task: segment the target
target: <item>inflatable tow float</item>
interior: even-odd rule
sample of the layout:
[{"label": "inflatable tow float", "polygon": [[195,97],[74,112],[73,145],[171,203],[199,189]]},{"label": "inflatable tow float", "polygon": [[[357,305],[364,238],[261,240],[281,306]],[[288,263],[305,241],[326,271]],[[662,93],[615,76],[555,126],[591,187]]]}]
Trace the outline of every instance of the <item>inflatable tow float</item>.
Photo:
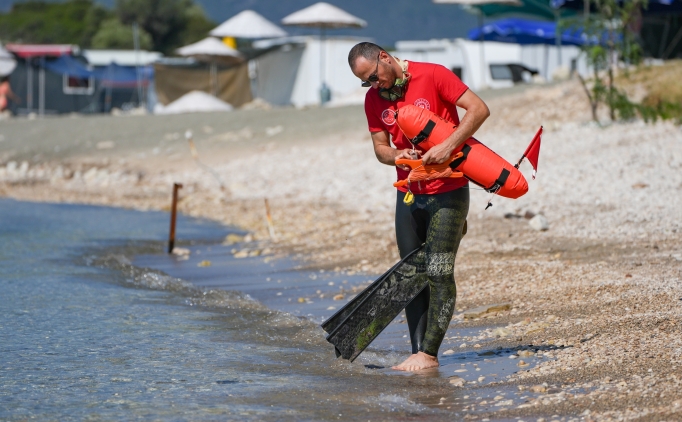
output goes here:
[{"label": "inflatable tow float", "polygon": [[[408,166],[411,170],[408,178],[394,183],[396,187],[408,185],[413,182],[447,177],[451,178],[464,177],[491,193],[514,199],[521,197],[528,191],[527,181],[518,168],[523,159],[527,157],[536,170],[542,131],[542,126],[517,164],[513,165],[474,138],[470,138],[454,151],[449,159],[441,164],[424,165],[421,159],[414,160],[404,159],[397,160],[395,164]],[[396,120],[399,127],[412,144],[424,152],[441,143],[455,131],[457,126],[428,110],[412,105],[407,105],[396,111]]]}]

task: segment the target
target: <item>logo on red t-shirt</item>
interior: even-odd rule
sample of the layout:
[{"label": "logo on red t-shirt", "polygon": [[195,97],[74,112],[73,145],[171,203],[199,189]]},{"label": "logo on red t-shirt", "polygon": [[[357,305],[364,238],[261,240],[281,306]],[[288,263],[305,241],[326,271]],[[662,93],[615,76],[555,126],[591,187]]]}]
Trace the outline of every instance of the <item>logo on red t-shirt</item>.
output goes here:
[{"label": "logo on red t-shirt", "polygon": [[423,109],[430,110],[430,104],[427,100],[423,98],[418,98],[420,99],[415,100],[414,105]]},{"label": "logo on red t-shirt", "polygon": [[384,123],[389,126],[394,125],[396,121],[395,117],[395,113],[392,109],[387,109],[382,112],[381,118]]}]

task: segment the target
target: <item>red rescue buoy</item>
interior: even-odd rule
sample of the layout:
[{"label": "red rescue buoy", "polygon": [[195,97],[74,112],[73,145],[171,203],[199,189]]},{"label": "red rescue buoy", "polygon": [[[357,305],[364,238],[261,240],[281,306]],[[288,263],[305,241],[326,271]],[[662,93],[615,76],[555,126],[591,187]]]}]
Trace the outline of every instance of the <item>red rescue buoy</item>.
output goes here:
[{"label": "red rescue buoy", "polygon": [[[469,138],[466,142],[452,152],[453,156],[461,151],[462,157],[455,159],[449,166],[454,170],[463,173],[466,178],[488,191],[504,197],[515,199],[525,194],[528,190],[528,184],[522,173],[510,163],[474,138]],[[456,130],[456,125],[444,119],[430,111],[413,105],[405,105],[397,111],[397,124],[408,139],[418,148],[424,152],[441,143]]]}]

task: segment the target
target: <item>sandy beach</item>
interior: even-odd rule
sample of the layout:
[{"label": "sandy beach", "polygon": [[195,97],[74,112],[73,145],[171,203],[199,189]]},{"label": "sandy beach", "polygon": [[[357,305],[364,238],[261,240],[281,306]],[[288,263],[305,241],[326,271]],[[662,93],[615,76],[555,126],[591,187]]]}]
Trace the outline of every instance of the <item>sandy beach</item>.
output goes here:
[{"label": "sandy beach", "polygon": [[[534,399],[472,404],[471,410],[490,407],[473,418],[540,420],[676,420],[682,417],[682,341],[679,336],[682,314],[682,128],[668,121],[645,125],[641,120],[600,126],[590,121],[589,105],[576,81],[509,92],[481,93],[492,113],[476,137],[511,162],[518,159],[540,125],[545,126],[537,180],[530,180],[531,166],[520,167],[529,181],[529,193],[516,201],[495,197],[492,208],[484,211],[489,195],[472,187],[467,234],[462,242],[455,272],[458,290],[457,311],[452,322],[462,329],[497,325],[472,338],[448,338],[440,350],[476,350],[479,342],[493,339],[501,347],[518,347],[519,372],[499,382],[539,394]],[[208,218],[249,231],[249,239],[276,256],[291,255],[311,268],[372,275],[382,273],[399,258],[393,231],[395,169],[375,161],[362,107],[254,110],[170,116],[74,116],[0,121],[0,195],[22,200],[98,204],[146,210],[168,210],[174,181],[181,184],[179,211],[187,215]],[[464,319],[467,309],[507,302],[510,308]],[[548,230],[535,230],[528,221],[538,213],[547,218]],[[539,353],[548,358],[526,371],[522,361]],[[265,198],[271,209],[274,233],[272,238],[265,216]],[[194,157],[185,133],[189,130],[197,152]],[[451,388],[480,388],[476,383]]]}]

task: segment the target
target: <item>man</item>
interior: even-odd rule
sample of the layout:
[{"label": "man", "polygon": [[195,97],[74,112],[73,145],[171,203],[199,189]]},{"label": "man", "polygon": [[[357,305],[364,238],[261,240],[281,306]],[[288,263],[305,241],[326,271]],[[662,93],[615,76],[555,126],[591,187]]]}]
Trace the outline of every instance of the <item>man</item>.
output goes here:
[{"label": "man", "polygon": [[[371,86],[365,97],[365,110],[376,156],[382,164],[393,165],[400,158],[414,159],[420,153],[424,164],[440,164],[450,157],[454,150],[472,136],[490,114],[487,105],[455,75],[443,66],[427,63],[400,61],[372,42],[362,42],[351,48],[348,59],[352,72],[363,81],[363,86]],[[429,286],[416,297],[405,310],[412,346],[412,355],[394,369],[406,371],[415,371],[439,366],[437,354],[454,311],[456,295],[454,268],[456,253],[464,232],[469,203],[469,193],[466,178],[449,178],[410,183],[408,188],[398,188],[395,219],[396,237],[401,258],[425,243],[424,249]],[[458,126],[457,130],[441,143],[423,153],[412,145],[396,125],[394,112],[407,103],[428,109]],[[409,168],[397,167],[398,179],[406,179]],[[415,196],[410,206],[403,203],[408,190]],[[465,109],[466,113],[460,122],[455,106]]]}]

